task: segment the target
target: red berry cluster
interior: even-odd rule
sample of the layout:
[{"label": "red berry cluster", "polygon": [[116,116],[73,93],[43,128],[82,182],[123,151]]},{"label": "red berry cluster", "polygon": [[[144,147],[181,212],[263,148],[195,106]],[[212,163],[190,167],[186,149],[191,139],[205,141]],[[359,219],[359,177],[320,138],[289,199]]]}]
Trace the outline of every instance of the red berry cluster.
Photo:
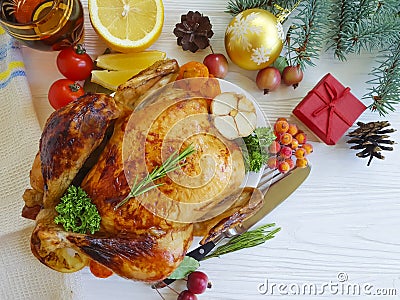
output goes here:
[{"label": "red berry cluster", "polygon": [[267,162],[268,167],[272,169],[278,169],[282,174],[286,173],[295,167],[303,168],[307,166],[308,162],[306,156],[314,151],[311,144],[307,143],[307,137],[304,132],[298,129],[297,125],[288,123],[287,119],[283,118],[279,118],[274,125],[274,132],[277,138],[269,147],[270,157]]},{"label": "red berry cluster", "polygon": [[197,300],[197,298],[196,294],[203,294],[209,285],[208,276],[204,273],[199,271],[195,271],[191,273],[190,273],[187,280],[187,290],[182,291],[178,296],[177,300]]}]

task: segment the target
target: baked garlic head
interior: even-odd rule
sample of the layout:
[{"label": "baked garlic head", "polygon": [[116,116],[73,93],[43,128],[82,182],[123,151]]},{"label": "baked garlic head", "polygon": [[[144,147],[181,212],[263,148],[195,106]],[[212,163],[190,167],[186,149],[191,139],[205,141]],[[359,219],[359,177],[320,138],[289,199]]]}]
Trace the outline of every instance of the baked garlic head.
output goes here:
[{"label": "baked garlic head", "polygon": [[223,136],[229,140],[232,140],[249,136],[255,129],[257,124],[257,116],[255,107],[252,101],[242,94],[231,92],[223,92],[214,98],[211,103],[211,112],[214,116],[214,125]]}]

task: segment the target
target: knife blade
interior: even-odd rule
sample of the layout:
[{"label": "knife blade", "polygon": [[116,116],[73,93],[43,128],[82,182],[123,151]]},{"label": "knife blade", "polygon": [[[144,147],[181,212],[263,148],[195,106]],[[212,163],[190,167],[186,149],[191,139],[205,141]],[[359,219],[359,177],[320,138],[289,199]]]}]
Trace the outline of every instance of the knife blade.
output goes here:
[{"label": "knife blade", "polygon": [[[296,168],[289,174],[276,182],[270,186],[264,196],[264,204],[256,214],[243,222],[241,226],[242,226],[245,232],[257,223],[278,206],[294,192],[307,178],[311,171],[311,166],[309,165],[304,168]],[[217,242],[212,241],[200,246],[185,255],[200,261],[204,259],[207,254],[211,252],[214,247],[216,246]],[[176,280],[167,278],[153,285],[152,287],[161,288],[174,282]]]},{"label": "knife blade", "polygon": [[307,164],[307,167],[303,168],[295,168],[292,173],[276,182],[275,184],[271,185],[264,196],[264,203],[257,213],[243,222],[242,226],[246,231],[248,230],[257,223],[278,206],[294,192],[305,180],[311,172],[311,166]]}]

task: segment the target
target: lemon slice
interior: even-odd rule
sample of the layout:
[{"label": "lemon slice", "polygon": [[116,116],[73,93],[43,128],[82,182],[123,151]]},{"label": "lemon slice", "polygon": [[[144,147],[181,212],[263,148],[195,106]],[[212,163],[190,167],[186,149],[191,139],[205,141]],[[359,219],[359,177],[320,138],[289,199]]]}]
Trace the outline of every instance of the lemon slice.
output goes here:
[{"label": "lemon slice", "polygon": [[142,69],[146,69],[157,61],[165,59],[167,53],[160,51],[154,50],[152,51],[146,51],[134,53],[126,53],[108,54],[100,55],[96,60],[96,65],[101,68],[109,70],[119,70]]},{"label": "lemon slice", "polygon": [[94,29],[113,49],[123,52],[137,52],[146,49],[156,41],[161,33],[164,20],[164,8],[162,0],[126,0],[122,1],[108,0],[89,0],[88,4],[90,20]]},{"label": "lemon slice", "polygon": [[119,85],[126,82],[127,81],[141,71],[141,69],[137,69],[133,70],[112,71],[104,70],[93,70],[92,73],[91,81],[100,85],[108,89],[116,91]]}]

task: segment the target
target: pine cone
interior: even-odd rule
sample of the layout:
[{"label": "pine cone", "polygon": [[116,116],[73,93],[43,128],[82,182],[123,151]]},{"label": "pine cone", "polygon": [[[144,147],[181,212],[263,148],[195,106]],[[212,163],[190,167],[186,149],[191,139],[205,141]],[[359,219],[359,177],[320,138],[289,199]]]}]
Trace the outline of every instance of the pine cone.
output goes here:
[{"label": "pine cone", "polygon": [[208,17],[203,15],[199,12],[190,11],[185,15],[181,15],[181,23],[176,24],[173,32],[177,38],[177,44],[183,48],[184,51],[189,50],[194,53],[199,49],[204,49],[210,45],[209,40],[213,35],[212,26]]},{"label": "pine cone", "polygon": [[367,166],[369,166],[373,158],[384,159],[384,156],[380,152],[383,150],[392,151],[394,147],[384,146],[394,144],[394,141],[388,140],[389,136],[388,133],[392,133],[396,131],[394,128],[384,129],[391,124],[387,121],[379,121],[375,122],[368,122],[370,123],[357,122],[358,128],[347,135],[352,138],[346,142],[352,144],[356,144],[349,149],[364,149],[355,155],[362,158],[370,157]]}]

